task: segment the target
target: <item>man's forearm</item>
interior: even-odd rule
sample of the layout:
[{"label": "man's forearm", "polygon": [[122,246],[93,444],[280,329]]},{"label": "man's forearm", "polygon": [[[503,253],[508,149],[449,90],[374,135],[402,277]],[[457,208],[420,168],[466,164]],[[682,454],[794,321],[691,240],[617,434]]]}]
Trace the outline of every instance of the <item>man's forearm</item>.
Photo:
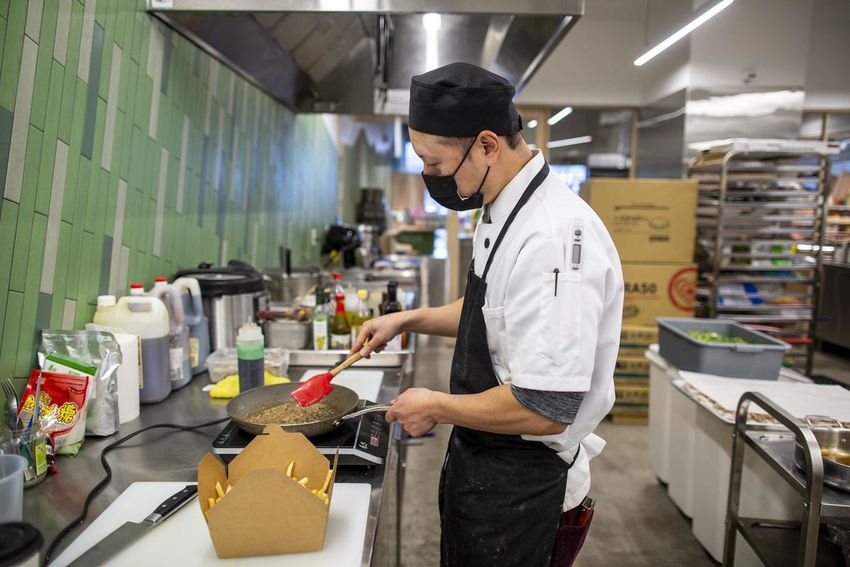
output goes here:
[{"label": "man's forearm", "polygon": [[434,392],[432,413],[437,423],[447,423],[473,429],[508,435],[553,435],[563,432],[566,426],[532,411],[517,401],[508,385],[501,385],[478,394],[456,395]]},{"label": "man's forearm", "polygon": [[405,331],[423,334],[447,337],[456,337],[463,303],[463,298],[438,308],[422,308],[405,312],[405,321],[403,325]]}]

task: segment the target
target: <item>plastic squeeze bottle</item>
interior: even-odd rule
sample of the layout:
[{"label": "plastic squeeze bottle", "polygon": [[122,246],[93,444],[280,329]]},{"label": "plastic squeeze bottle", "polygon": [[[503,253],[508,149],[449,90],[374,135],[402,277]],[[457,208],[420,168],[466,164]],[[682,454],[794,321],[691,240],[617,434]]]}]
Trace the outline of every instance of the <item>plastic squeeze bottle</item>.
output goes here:
[{"label": "plastic squeeze bottle", "polygon": [[253,321],[242,325],[239,329],[236,342],[240,394],[244,392],[264,385],[264,339],[261,329]]}]

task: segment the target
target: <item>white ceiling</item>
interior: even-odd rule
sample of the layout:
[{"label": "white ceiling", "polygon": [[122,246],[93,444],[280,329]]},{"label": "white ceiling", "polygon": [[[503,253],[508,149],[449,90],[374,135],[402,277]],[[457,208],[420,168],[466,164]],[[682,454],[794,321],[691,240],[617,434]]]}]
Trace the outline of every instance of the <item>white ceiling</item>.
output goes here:
[{"label": "white ceiling", "polygon": [[585,14],[583,18],[591,20],[608,20],[645,21],[649,0],[587,0],[585,7]]},{"label": "white ceiling", "polygon": [[749,86],[804,86],[807,92],[807,107],[850,107],[850,74],[840,73],[834,55],[845,52],[850,42],[846,24],[850,19],[850,0],[739,0],[719,17],[645,66],[636,68],[632,61],[648,48],[679,27],[704,0],[586,0],[586,12],[528,83],[517,99],[519,104],[557,106],[640,106],[693,83],[720,84],[731,87],[740,83],[746,72],[756,71],[756,82]]}]

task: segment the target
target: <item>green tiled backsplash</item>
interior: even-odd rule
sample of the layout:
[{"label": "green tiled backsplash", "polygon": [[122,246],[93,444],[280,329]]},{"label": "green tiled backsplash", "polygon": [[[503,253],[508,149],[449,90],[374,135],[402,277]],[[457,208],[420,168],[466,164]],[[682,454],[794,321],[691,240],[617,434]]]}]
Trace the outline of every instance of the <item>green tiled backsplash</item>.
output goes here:
[{"label": "green tiled backsplash", "polygon": [[259,266],[276,265],[278,245],[292,247],[296,262],[308,261],[319,252],[310,241],[310,228],[320,229],[336,217],[338,155],[320,116],[293,114],[146,13],[144,0],[0,0],[0,180],[5,180],[0,215],[0,378],[16,377],[18,388],[33,365],[39,330],[46,328],[81,328],[92,316],[97,295],[108,292],[121,295],[132,280],[150,285],[153,278],[205,261],[217,263],[236,257]]}]

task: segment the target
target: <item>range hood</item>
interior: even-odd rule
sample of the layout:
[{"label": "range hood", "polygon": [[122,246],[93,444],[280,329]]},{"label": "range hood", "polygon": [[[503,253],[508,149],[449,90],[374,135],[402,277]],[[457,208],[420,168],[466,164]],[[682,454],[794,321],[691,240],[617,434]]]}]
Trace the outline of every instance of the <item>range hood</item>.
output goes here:
[{"label": "range hood", "polygon": [[[353,114],[407,114],[410,77],[431,67],[461,60],[480,65],[508,78],[520,91],[585,10],[583,0],[299,0],[148,0],[149,11],[276,99],[298,112],[329,112]],[[437,13],[439,29],[427,31],[422,23],[424,13]]]}]

